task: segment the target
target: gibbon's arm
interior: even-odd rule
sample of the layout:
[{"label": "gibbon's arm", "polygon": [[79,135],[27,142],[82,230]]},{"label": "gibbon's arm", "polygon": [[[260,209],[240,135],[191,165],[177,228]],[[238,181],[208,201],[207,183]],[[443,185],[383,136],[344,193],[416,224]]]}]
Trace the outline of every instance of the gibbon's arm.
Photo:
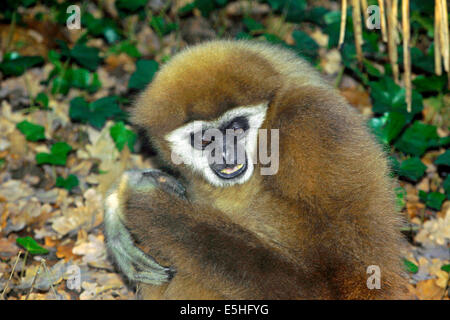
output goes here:
[{"label": "gibbon's arm", "polygon": [[[169,281],[178,273],[192,277],[194,281],[199,281],[202,285],[223,295],[250,299],[299,298],[305,295],[307,289],[309,298],[320,285],[315,288],[302,288],[301,279],[306,276],[274,249],[264,244],[253,234],[225,219],[217,210],[209,208],[202,208],[184,199],[184,189],[174,178],[158,170],[134,171],[125,173],[118,186],[107,198],[105,223],[108,246],[122,271],[132,280],[157,285]],[[148,256],[135,246],[133,239],[137,240],[155,259]],[[169,265],[169,267],[161,267],[155,260]]]}]

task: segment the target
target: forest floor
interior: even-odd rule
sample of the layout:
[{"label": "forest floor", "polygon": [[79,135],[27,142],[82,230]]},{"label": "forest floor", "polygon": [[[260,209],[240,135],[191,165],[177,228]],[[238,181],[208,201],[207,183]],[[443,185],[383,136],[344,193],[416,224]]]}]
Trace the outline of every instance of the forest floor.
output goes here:
[{"label": "forest floor", "polygon": [[[167,14],[178,27],[165,23],[159,24],[160,32],[156,23],[144,23],[134,14],[121,20],[124,35],[133,34],[134,46],[122,40],[123,46],[111,45],[103,35],[92,31],[89,38],[77,50],[74,45],[85,30],[69,30],[52,22],[35,19],[37,12],[50,13],[50,9],[41,5],[21,9],[22,23],[0,25],[3,52],[15,51],[22,56],[43,56],[43,61],[14,75],[0,78],[0,292],[4,299],[135,299],[134,290],[117,271],[107,255],[103,228],[103,195],[113,181],[126,169],[151,167],[153,154],[127,123],[123,115],[142,86],[136,64],[144,58],[141,67],[150,73],[186,45],[207,39],[220,37],[224,29],[244,29],[240,9],[232,1],[210,19],[203,18],[197,8],[187,17],[178,17],[169,10]],[[426,167],[423,176],[415,182],[403,178],[398,182],[405,192],[400,199],[401,214],[406,220],[403,232],[409,240],[405,258],[405,272],[411,299],[449,299],[450,229],[450,200],[441,199],[437,210],[420,196],[420,191],[444,193],[442,171],[434,161],[445,152],[445,148],[433,148],[419,157]],[[369,89],[351,74],[344,72],[341,55],[337,48],[329,48],[327,35],[318,28],[307,25],[301,28],[317,43],[317,62],[326,79],[334,83],[351,104],[369,119],[373,114]],[[255,4],[250,16],[288,44],[295,44],[291,34],[297,25],[284,22],[279,16],[271,14],[267,4]],[[98,8],[93,6],[88,8],[92,15],[118,17],[115,7]],[[438,120],[437,131],[439,137],[449,136],[448,122]],[[434,112],[431,101],[424,104],[421,117],[425,118]],[[53,40],[60,35],[68,45],[68,49]],[[86,114],[76,114],[73,106],[81,106]],[[83,58],[96,64],[95,73]],[[73,72],[70,84],[64,72]],[[447,92],[443,97],[448,104],[450,97]],[[95,48],[95,55],[85,48]],[[6,49],[5,38],[11,38]],[[159,1],[149,1],[158,7]]]}]

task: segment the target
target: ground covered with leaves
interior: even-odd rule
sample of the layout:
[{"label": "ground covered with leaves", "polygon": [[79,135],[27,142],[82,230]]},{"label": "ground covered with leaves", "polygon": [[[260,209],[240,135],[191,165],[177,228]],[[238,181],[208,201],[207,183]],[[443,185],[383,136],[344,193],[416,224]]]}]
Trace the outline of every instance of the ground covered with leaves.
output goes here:
[{"label": "ground covered with leaves", "polygon": [[367,119],[369,125],[389,155],[394,179],[398,179],[397,201],[405,222],[403,231],[409,242],[403,258],[411,299],[449,299],[450,245],[450,141],[449,135],[450,94],[447,88],[447,75],[434,75],[433,42],[433,1],[411,1],[413,93],[411,113],[406,111],[405,90],[393,81],[385,44],[378,30],[364,29],[364,63],[357,66],[350,10],[344,44],[341,50],[337,49],[340,18],[339,3],[334,1],[278,0],[257,1],[199,0],[129,0],[86,1],[77,3],[81,10],[81,29],[70,30],[66,27],[68,3],[61,1],[6,0],[0,18],[0,299],[135,299],[134,290],[116,270],[107,256],[102,228],[103,215],[102,198],[109,185],[126,169],[151,167],[154,153],[128,124],[127,111],[137,93],[148,84],[159,67],[185,46],[216,38],[242,38],[267,41],[291,48],[318,68]]}]

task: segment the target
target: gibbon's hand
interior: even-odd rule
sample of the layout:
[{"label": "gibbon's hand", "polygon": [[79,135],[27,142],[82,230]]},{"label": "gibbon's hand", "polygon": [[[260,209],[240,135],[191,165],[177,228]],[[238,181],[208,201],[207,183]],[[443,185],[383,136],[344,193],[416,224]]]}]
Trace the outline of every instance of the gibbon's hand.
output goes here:
[{"label": "gibbon's hand", "polygon": [[147,170],[134,170],[125,172],[117,185],[109,190],[105,203],[105,232],[107,239],[107,246],[121,271],[131,280],[150,284],[157,285],[170,281],[174,274],[174,270],[169,267],[164,267],[159,264],[151,257],[137,247],[130,233],[124,223],[125,216],[123,210],[129,189],[140,192],[151,193],[154,189],[158,188],[166,192],[175,194],[180,197],[184,197],[185,189],[176,179],[165,173],[158,170],[151,169]]}]

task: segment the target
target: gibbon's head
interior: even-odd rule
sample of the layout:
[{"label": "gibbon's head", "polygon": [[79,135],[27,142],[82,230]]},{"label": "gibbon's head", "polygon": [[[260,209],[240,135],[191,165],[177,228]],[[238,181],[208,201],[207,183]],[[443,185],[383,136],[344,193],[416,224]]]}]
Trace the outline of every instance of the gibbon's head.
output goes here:
[{"label": "gibbon's head", "polygon": [[189,171],[201,176],[212,185],[221,187],[244,183],[254,174],[258,129],[263,128],[270,113],[270,104],[282,84],[282,72],[289,73],[299,65],[291,65],[284,70],[268,59],[269,56],[281,55],[283,59],[303,63],[286,51],[244,41],[213,41],[189,48],[176,55],[158,72],[150,85],[140,97],[133,113],[133,123],[146,128],[163,161],[183,172]]}]

